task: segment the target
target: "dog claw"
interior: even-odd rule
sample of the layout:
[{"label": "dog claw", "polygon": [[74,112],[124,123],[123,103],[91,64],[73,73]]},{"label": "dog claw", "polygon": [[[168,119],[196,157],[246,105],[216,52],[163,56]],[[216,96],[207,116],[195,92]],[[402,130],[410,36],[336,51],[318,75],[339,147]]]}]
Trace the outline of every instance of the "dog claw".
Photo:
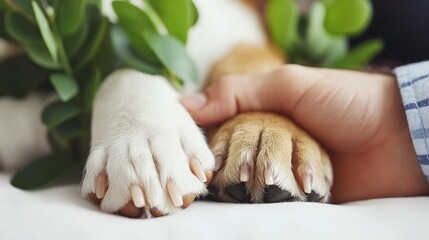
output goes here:
[{"label": "dog claw", "polygon": [[167,190],[171,199],[173,203],[176,207],[180,207],[184,204],[183,199],[179,191],[179,190],[175,184],[172,180],[169,180],[167,183]]},{"label": "dog claw", "polygon": [[245,164],[241,166],[240,171],[240,181],[243,182],[247,182],[249,180],[250,170],[248,164]]},{"label": "dog claw", "polygon": [[207,182],[207,179],[202,166],[199,160],[195,158],[192,158],[190,162],[190,166],[191,170],[198,179],[204,183]]},{"label": "dog claw", "polygon": [[134,204],[135,207],[140,208],[144,207],[145,205],[145,200],[143,192],[140,186],[136,185],[131,185],[131,188],[130,188],[132,200]]},{"label": "dog claw", "polygon": [[96,197],[99,199],[105,198],[104,197],[107,190],[107,177],[105,173],[102,173],[98,175],[95,180],[95,187]]},{"label": "dog claw", "polygon": [[267,165],[264,172],[265,184],[268,185],[273,185],[274,183],[274,176],[273,171],[271,165],[267,164]]},{"label": "dog claw", "polygon": [[215,158],[215,166],[214,170],[217,171],[222,167],[223,161],[223,156],[221,155],[217,155]]},{"label": "dog claw", "polygon": [[299,172],[299,176],[301,179],[301,181],[304,192],[308,194],[312,192],[313,171],[311,165],[307,164],[304,166],[300,166],[298,170]]}]

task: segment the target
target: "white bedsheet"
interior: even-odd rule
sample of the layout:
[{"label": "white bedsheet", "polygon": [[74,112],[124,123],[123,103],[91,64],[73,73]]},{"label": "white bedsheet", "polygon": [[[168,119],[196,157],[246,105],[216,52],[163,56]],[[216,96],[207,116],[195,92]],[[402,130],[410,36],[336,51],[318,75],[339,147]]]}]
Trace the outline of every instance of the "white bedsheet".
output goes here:
[{"label": "white bedsheet", "polygon": [[0,240],[19,239],[27,240],[68,239],[78,240],[83,239],[99,240],[122,239],[223,239],[268,239],[370,239],[429,239],[429,197],[386,199],[363,201],[339,205],[311,203],[285,203],[253,205],[249,204],[232,204],[209,202],[196,202],[187,209],[173,215],[155,219],[129,219],[100,212],[96,207],[81,197],[78,185],[74,184],[53,187],[37,191],[22,191],[9,185],[10,174],[0,172]]}]

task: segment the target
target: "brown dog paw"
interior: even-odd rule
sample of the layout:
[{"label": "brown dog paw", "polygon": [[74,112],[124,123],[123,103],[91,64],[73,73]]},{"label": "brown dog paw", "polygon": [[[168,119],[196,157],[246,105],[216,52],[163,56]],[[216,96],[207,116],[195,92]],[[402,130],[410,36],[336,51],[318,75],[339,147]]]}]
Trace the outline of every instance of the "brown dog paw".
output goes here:
[{"label": "brown dog paw", "polygon": [[231,202],[266,203],[292,201],[302,201],[325,202],[329,200],[331,186],[333,178],[331,163],[328,156],[321,146],[307,134],[288,119],[277,114],[265,113],[246,113],[237,116],[227,122],[220,127],[210,140],[210,145],[217,159],[223,160],[220,168],[215,174],[212,184],[212,188],[219,201]]}]

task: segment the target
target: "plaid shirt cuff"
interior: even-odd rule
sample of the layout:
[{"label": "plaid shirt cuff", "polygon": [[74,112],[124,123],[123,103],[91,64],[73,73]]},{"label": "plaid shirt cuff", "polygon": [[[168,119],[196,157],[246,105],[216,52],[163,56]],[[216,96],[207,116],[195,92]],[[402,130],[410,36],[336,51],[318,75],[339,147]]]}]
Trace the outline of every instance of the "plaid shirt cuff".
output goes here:
[{"label": "plaid shirt cuff", "polygon": [[406,114],[411,135],[418,160],[426,177],[429,182],[429,61],[428,61],[397,67],[394,72],[395,72],[398,82]]}]

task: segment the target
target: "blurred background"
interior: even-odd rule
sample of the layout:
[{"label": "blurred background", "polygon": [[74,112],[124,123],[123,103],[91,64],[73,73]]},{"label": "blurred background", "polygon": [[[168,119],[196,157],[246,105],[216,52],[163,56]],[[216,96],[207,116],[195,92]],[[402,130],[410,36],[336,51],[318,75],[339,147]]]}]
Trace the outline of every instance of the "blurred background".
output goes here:
[{"label": "blurred background", "polygon": [[379,60],[393,62],[397,64],[403,64],[427,60],[429,60],[429,1],[425,0],[372,0],[374,9],[372,22],[366,31],[360,38],[353,39],[352,43],[355,44],[364,40],[376,37],[383,39],[385,45],[383,52],[376,58]]}]

